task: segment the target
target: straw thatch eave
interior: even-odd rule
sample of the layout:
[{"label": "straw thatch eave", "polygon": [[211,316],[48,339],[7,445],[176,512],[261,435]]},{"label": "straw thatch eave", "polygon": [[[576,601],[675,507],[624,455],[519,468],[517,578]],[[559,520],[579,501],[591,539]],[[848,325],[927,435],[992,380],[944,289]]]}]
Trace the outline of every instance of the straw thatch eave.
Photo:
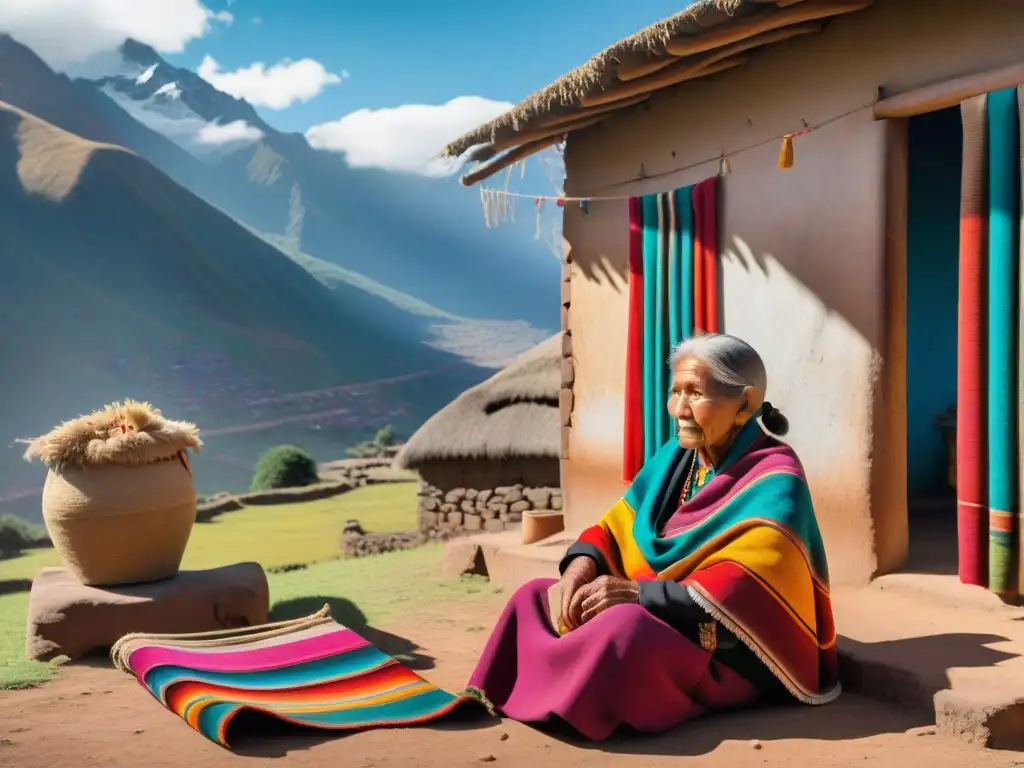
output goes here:
[{"label": "straw thatch eave", "polygon": [[530,350],[487,380],[467,390],[433,416],[406,442],[395,461],[395,467],[414,470],[429,461],[450,460],[503,460],[519,458],[549,458],[557,460],[560,455],[560,421],[558,405],[560,387],[561,333]]},{"label": "straw thatch eave", "polygon": [[800,36],[819,32],[831,18],[868,8],[874,0],[696,0],[686,9],[608,47],[587,62],[524,100],[521,104],[450,143],[441,154],[485,163],[462,178],[467,187],[558,141],[571,132],[588,128],[624,110],[641,104],[657,92],[689,80],[705,77],[745,64],[753,52]]}]

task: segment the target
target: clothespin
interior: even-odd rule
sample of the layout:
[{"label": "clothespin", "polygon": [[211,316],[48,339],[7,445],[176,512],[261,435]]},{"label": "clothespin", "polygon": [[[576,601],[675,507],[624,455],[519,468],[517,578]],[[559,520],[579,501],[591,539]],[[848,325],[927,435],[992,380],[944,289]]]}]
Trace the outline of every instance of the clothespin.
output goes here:
[{"label": "clothespin", "polygon": [[782,138],[782,142],[778,162],[778,168],[785,170],[792,168],[794,163],[793,134],[787,134]]},{"label": "clothespin", "polygon": [[782,138],[782,144],[778,162],[779,168],[784,170],[792,168],[794,163],[794,157],[793,138],[811,133],[815,129],[808,125],[806,120],[802,119],[801,122],[806,126],[802,130],[786,135]]}]

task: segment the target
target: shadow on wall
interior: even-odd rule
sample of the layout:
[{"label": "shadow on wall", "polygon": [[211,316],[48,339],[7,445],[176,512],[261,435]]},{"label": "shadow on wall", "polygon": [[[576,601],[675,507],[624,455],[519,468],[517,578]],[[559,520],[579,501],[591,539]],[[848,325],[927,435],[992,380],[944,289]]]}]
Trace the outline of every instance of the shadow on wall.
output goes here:
[{"label": "shadow on wall", "polygon": [[[780,267],[878,349],[881,345],[883,328],[878,307],[882,296],[883,262],[879,245],[884,234],[885,196],[880,170],[884,167],[883,128],[867,112],[842,119],[801,138],[794,167],[783,172],[777,168],[778,143],[771,142],[731,158],[733,172],[720,176],[718,212],[719,248],[723,261],[738,259],[734,248],[738,239],[748,243],[748,258],[735,260],[740,267],[766,272],[765,254],[772,254]],[[624,293],[628,274],[629,232],[628,200],[594,201],[586,212],[575,206],[566,206],[564,230],[576,272],[591,280],[609,283],[617,293]],[[719,171],[717,161],[669,177],[637,182],[631,187],[617,187],[622,193],[667,191],[709,178]],[[596,146],[586,141],[585,134],[577,139],[582,156],[575,157],[572,135],[567,148],[567,172],[572,179],[574,164],[592,156]]]}]

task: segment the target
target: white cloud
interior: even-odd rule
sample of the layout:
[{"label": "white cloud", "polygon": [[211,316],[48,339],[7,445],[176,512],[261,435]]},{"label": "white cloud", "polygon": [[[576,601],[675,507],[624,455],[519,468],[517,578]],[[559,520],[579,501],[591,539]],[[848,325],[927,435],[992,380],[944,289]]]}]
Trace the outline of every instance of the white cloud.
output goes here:
[{"label": "white cloud", "polygon": [[136,120],[171,140],[188,151],[198,156],[235,151],[262,138],[263,132],[241,120],[225,124],[207,122],[180,100],[180,90],[176,83],[167,83],[145,101],[135,101],[109,85],[103,88],[104,93]]},{"label": "white cloud", "polygon": [[257,25],[259,25],[263,23],[263,21],[262,17],[257,15],[252,18],[252,24]]},{"label": "white cloud", "polygon": [[128,37],[150,45],[160,52],[169,53],[181,52],[188,42],[208,34],[215,22],[223,23],[229,14],[212,12],[201,0],[56,0],[0,0],[0,32],[6,32],[31,48],[54,68],[61,69],[116,48]]},{"label": "white cloud", "polygon": [[338,120],[310,127],[305,136],[313,148],[344,153],[349,165],[355,167],[376,167],[391,171],[411,172],[434,177],[447,176],[456,171],[460,164],[458,160],[437,158],[438,154],[449,141],[512,108],[514,104],[473,96],[459,96],[442,105],[411,104],[376,110],[362,109],[344,116]]},{"label": "white cloud", "polygon": [[260,62],[233,71],[226,71],[208,54],[201,62],[197,71],[199,76],[224,93],[247,100],[251,104],[275,110],[282,110],[297,102],[306,102],[318,95],[329,85],[337,84],[349,76],[345,70],[340,75],[329,72],[319,62],[308,58],[295,61],[285,59],[269,67]]},{"label": "white cloud", "polygon": [[231,144],[249,144],[261,139],[264,135],[262,131],[241,119],[225,124],[210,123],[202,127],[197,133],[196,140],[200,145],[221,147]]},{"label": "white cloud", "polygon": [[222,10],[213,14],[212,18],[219,22],[229,26],[234,22],[234,18],[233,14],[226,10]]}]

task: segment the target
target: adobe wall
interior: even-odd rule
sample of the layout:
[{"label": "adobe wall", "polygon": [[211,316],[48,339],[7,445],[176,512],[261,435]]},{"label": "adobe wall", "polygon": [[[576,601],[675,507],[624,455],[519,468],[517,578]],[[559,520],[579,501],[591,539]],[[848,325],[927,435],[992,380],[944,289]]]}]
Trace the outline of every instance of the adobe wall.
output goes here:
[{"label": "adobe wall", "polygon": [[[878,0],[871,9],[832,22],[821,36],[807,36],[753,55],[744,67],[667,90],[593,128],[570,136],[566,150],[567,196],[629,195],[664,191],[699,181],[718,172],[724,151],[732,169],[723,179],[720,218],[724,329],[751,342],[764,356],[769,372],[771,401],[790,416],[790,440],[805,464],[829,554],[833,583],[862,583],[901,564],[907,549],[905,469],[905,361],[897,353],[899,308],[886,301],[886,285],[899,278],[888,271],[886,255],[904,247],[892,233],[892,214],[906,206],[887,172],[898,173],[900,125],[874,121],[870,109],[879,86],[893,94],[941,80],[1018,62],[1024,47],[1024,4],[1010,0],[979,0],[971,4],[933,0]],[[588,210],[566,205],[563,224],[571,276],[566,323],[572,349],[572,405],[562,467],[567,529],[573,532],[593,523],[623,492],[620,476],[627,296],[626,287],[628,221],[626,201],[593,201]],[[788,171],[778,170],[779,135],[852,113],[795,140],[795,166]]]}]

